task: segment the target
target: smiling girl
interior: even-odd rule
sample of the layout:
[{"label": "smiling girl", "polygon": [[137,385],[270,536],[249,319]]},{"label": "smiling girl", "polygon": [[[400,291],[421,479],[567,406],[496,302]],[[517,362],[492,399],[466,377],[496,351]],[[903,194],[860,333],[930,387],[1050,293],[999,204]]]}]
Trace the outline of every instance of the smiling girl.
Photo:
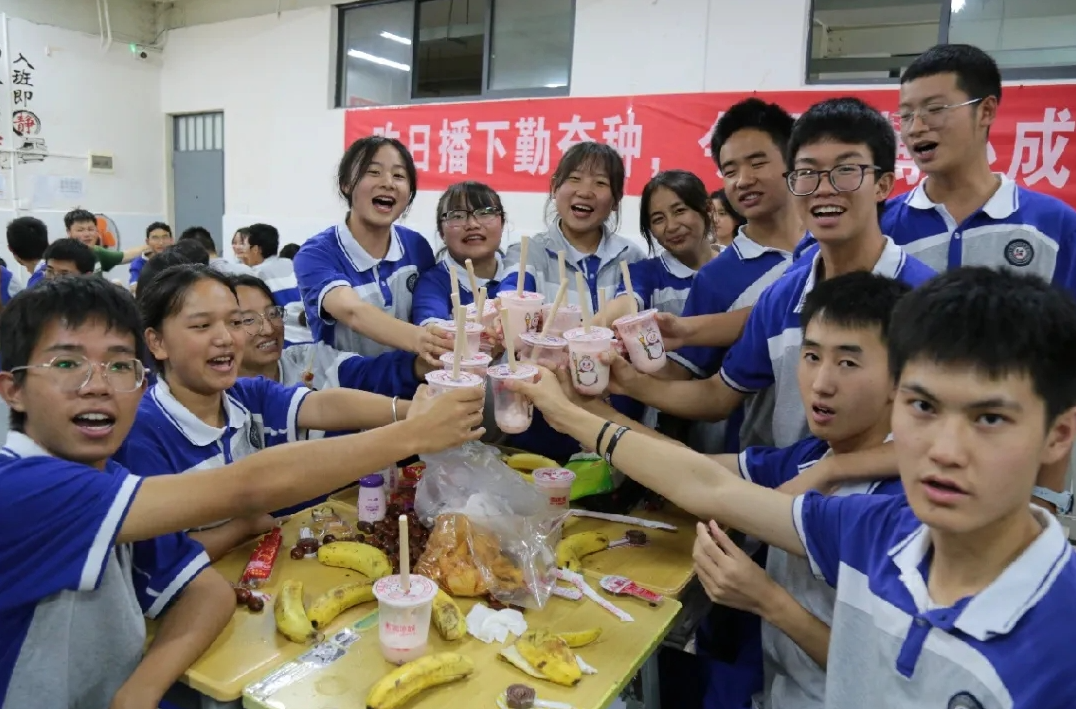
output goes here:
[{"label": "smiling girl", "polygon": [[[304,439],[306,428],[327,431],[356,431],[388,424],[405,416],[411,402],[344,388],[315,392],[303,386],[287,387],[265,378],[238,379],[239,361],[248,340],[261,330],[260,315],[241,310],[231,278],[205,265],[178,265],[161,272],[138,294],[147,347],[159,376],[141,400],[136,421],[115,459],[133,472],[145,476],[209,469],[224,466],[266,447]],[[193,532],[191,536],[202,543],[212,559],[217,559],[238,544],[273,525],[269,516],[229,520],[213,527]]]},{"label": "smiling girl", "polygon": [[304,243],[294,260],[295,272],[314,339],[340,350],[372,356],[394,348],[419,354],[436,366],[440,355],[451,349],[451,341],[433,325],[424,328],[411,324],[412,294],[419,276],[435,264],[431,245],[419,234],[395,223],[414,200],[418,179],[412,156],[399,140],[376,136],[359,139],[348,148],[339,164],[338,179],[339,192],[350,208],[343,223],[325,230]]},{"label": "smiling girl", "polygon": [[746,220],[733,208],[730,199],[723,188],[710,193],[711,201],[713,207],[714,235],[714,244],[719,252],[730,245],[741,227],[746,225]]}]

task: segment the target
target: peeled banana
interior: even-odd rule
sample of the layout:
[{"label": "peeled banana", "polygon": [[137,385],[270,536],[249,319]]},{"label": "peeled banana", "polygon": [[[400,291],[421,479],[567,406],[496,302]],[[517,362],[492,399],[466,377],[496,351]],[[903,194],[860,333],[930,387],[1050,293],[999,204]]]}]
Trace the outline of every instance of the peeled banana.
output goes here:
[{"label": "peeled banana", "polygon": [[317,639],[318,635],[306,613],[304,606],[302,581],[289,580],[284,582],[277,594],[274,606],[274,616],[277,630],[288,639],[297,643],[308,643]]},{"label": "peeled banana", "polygon": [[586,646],[594,642],[602,635],[602,628],[592,628],[588,630],[564,633],[557,633],[558,637],[565,641],[570,648],[577,648]]},{"label": "peeled banana", "polygon": [[405,664],[389,673],[375,684],[366,698],[366,709],[395,709],[425,690],[440,685],[465,678],[474,672],[475,667],[473,660],[458,653],[441,653],[426,656]]},{"label": "peeled banana", "polygon": [[558,568],[565,568],[569,570],[578,572],[581,568],[581,561],[582,557],[605,550],[609,547],[609,539],[607,535],[601,532],[592,531],[569,535],[559,542],[556,548],[556,562]]},{"label": "peeled banana", "polygon": [[556,462],[546,457],[540,455],[529,453],[518,453],[509,456],[505,459],[505,463],[510,467],[520,472],[527,473],[531,473],[535,470],[542,468],[554,468],[559,466]]},{"label": "peeled banana", "polygon": [[465,617],[456,602],[446,593],[439,588],[432,604],[432,623],[444,640],[451,641],[463,639],[467,632],[467,626]]},{"label": "peeled banana", "polygon": [[307,610],[307,616],[315,628],[324,629],[340,614],[356,605],[374,600],[371,582],[350,582],[335,587],[316,599]]},{"label": "peeled banana", "polygon": [[574,654],[565,640],[545,630],[529,630],[519,637],[514,646],[526,662],[540,672],[546,679],[565,686],[574,686],[582,677],[582,672]]},{"label": "peeled banana", "polygon": [[358,542],[341,541],[322,545],[318,550],[317,554],[319,562],[328,566],[351,569],[365,575],[371,582],[392,574],[392,566],[386,554],[373,546]]}]

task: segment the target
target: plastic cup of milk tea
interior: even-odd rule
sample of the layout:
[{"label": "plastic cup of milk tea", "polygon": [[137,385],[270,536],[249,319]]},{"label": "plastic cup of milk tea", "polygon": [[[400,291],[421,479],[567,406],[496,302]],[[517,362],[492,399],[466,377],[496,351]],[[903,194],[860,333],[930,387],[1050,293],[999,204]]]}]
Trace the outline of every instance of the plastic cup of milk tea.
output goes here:
[{"label": "plastic cup of milk tea", "polygon": [[[465,356],[480,354],[481,338],[485,328],[480,323],[467,321],[464,330],[466,339],[465,343],[464,352]],[[436,325],[455,339],[456,334],[456,323],[452,321],[442,320]]]},{"label": "plastic cup of milk tea", "polygon": [[509,365],[503,364],[490,367],[487,371],[493,391],[494,411],[496,425],[503,433],[516,434],[526,431],[531,425],[533,414],[533,404],[521,393],[510,391],[505,385],[505,381],[514,380],[532,382],[536,380],[539,374],[538,368],[527,364],[519,363],[513,373]]},{"label": "plastic cup of milk tea", "polygon": [[[488,368],[492,362],[492,358],[486,353],[480,352],[470,356],[463,357],[460,362],[460,371],[478,376],[484,380]],[[440,356],[440,361],[444,369],[450,372],[453,368],[455,357],[455,353],[446,353]]]},{"label": "plastic cup of milk tea", "polygon": [[602,394],[608,387],[609,379],[609,366],[600,360],[600,354],[612,348],[613,332],[606,328],[592,326],[589,333],[583,328],[571,329],[563,335],[568,342],[568,347],[572,380],[574,387],[582,394],[594,396]]},{"label": "plastic cup of milk tea", "polygon": [[378,602],[380,651],[384,659],[393,664],[401,665],[419,658],[427,653],[433,599],[437,592],[437,585],[431,580],[423,576],[411,574],[409,578],[409,588],[405,593],[399,574],[381,578],[373,585],[373,592]]},{"label": "plastic cup of milk tea", "polygon": [[[491,327],[500,313],[492,297],[484,301],[483,312],[480,322],[484,329]],[[480,339],[480,351],[487,354],[492,352],[494,343],[484,330]],[[471,303],[467,308],[467,316],[469,320],[477,320],[477,307],[475,303]]]},{"label": "plastic cup of milk tea", "polygon": [[519,349],[521,342],[519,337],[525,333],[536,333],[540,330],[544,295],[538,293],[526,291],[519,293],[513,290],[509,290],[499,293],[499,298],[503,307],[507,312],[509,328],[516,340],[515,346]]},{"label": "plastic cup of milk tea", "polygon": [[461,370],[457,379],[453,378],[451,370],[440,369],[429,372],[424,376],[433,396],[449,391],[462,388],[484,388],[485,380],[481,377]]},{"label": "plastic cup of milk tea", "polygon": [[552,369],[568,365],[567,340],[557,336],[527,333],[521,336],[522,344],[519,355],[520,359],[537,363]]},{"label": "plastic cup of milk tea", "polygon": [[574,472],[563,468],[541,468],[533,472],[534,487],[548,499],[550,507],[561,509],[568,509],[571,495],[571,488],[576,476]]},{"label": "plastic cup of milk tea", "polygon": [[656,319],[657,310],[650,309],[638,313],[621,317],[614,321],[613,326],[619,334],[620,338],[633,366],[640,372],[651,373],[658,371],[666,364],[666,354],[662,337]]},{"label": "plastic cup of milk tea", "polygon": [[[566,331],[582,326],[582,312],[580,306],[563,303],[557,311],[556,317],[545,332],[550,335],[561,337]],[[542,310],[542,316],[543,328],[552,313],[553,304],[544,304]]]}]

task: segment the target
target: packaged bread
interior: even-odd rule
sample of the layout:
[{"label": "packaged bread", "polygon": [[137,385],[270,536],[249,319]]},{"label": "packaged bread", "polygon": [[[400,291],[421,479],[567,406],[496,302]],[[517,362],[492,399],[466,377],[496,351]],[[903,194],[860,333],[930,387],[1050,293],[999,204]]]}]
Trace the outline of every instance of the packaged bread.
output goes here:
[{"label": "packaged bread", "polygon": [[434,580],[450,595],[458,597],[471,597],[484,596],[491,593],[497,596],[517,593],[525,587],[523,571],[502,550],[496,536],[461,514],[443,514],[436,518],[424,552],[415,568],[415,572]]}]

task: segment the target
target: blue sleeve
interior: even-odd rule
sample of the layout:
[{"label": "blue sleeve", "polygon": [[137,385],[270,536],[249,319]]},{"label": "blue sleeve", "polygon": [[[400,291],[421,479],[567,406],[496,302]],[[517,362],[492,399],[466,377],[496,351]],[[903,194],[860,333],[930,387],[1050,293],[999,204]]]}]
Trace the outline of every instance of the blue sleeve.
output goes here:
[{"label": "blue sleeve", "polygon": [[[340,358],[334,366],[337,386],[367,391],[387,396],[397,396],[405,398],[412,398],[420,382],[415,375],[416,354],[402,351],[393,351],[370,357],[360,355],[347,355]],[[328,376],[331,383],[333,377],[333,371]]]},{"label": "blue sleeve", "polygon": [[132,261],[129,266],[129,285],[135,285],[137,282],[140,274],[146,262],[145,256],[139,256]]},{"label": "blue sleeve", "polygon": [[810,250],[817,242],[814,236],[808,231],[793,249],[793,261],[798,261],[809,252],[812,256],[814,252]]},{"label": "blue sleeve", "polygon": [[900,272],[898,280],[915,288],[938,275],[931,267],[909,255],[905,255],[906,260],[904,265]]},{"label": "blue sleeve", "polygon": [[203,546],[183,533],[173,533],[152,539],[137,542],[132,545],[133,584],[140,607],[147,618],[156,618],[164,612],[198,574],[211,564]]},{"label": "blue sleeve", "polygon": [[[629,271],[636,301],[641,311],[652,308],[652,294],[659,286],[654,277],[653,259],[634,262],[629,265]],[[626,293],[626,284],[621,276],[615,292],[614,298]]]},{"label": "blue sleeve", "polygon": [[2,468],[3,491],[0,500],[0,616],[20,606],[30,605],[61,591],[91,591],[97,588],[114,547],[115,541],[142,480],[126,471],[103,472],[91,467],[49,457],[40,456],[13,461]]},{"label": "blue sleeve", "polygon": [[299,414],[302,402],[312,391],[305,386],[299,385],[288,387],[263,377],[237,379],[235,385],[227,392],[235,397],[252,413],[261,415],[262,420],[264,440],[266,447],[303,439],[299,422]]},{"label": "blue sleeve", "polygon": [[744,479],[766,488],[775,489],[797,476],[799,472],[798,464],[800,457],[799,444],[783,448],[760,446],[748,447],[738,455],[739,471]]},{"label": "blue sleeve", "polygon": [[[725,295],[727,288],[722,282],[721,274],[713,267],[718,264],[711,263],[701,269],[692,283],[681,317],[689,317],[727,312],[732,302]],[[673,360],[679,363],[699,378],[709,377],[716,373],[727,351],[726,348],[692,346],[682,348],[670,354]]]},{"label": "blue sleeve", "polygon": [[9,302],[14,295],[17,289],[13,292],[12,286],[17,285],[12,272],[5,268],[0,267],[0,304],[5,305]]},{"label": "blue sleeve", "polygon": [[308,319],[312,322],[316,319],[329,323],[334,321],[322,308],[324,296],[337,287],[352,287],[351,278],[339,266],[337,260],[329,251],[328,245],[319,241],[305,244],[295,256],[293,263],[297,280]]},{"label": "blue sleeve", "polygon": [[415,260],[416,265],[421,273],[433,268],[436,264],[436,259],[429,241],[423,236],[417,232],[414,232],[417,238],[415,248],[416,249]]},{"label": "blue sleeve", "polygon": [[[774,286],[772,285],[763,292],[758,302],[749,315],[742,336],[728,349],[719,373],[726,385],[742,393],[752,394],[775,384],[775,376],[769,352],[769,340],[771,336],[779,334],[780,314],[774,304]],[[772,327],[771,322],[777,323],[777,328]]]},{"label": "blue sleeve", "polygon": [[1076,212],[1064,221],[1063,232],[1057,236],[1059,246],[1053,279],[1054,284],[1076,298]]},{"label": "blue sleeve", "polygon": [[445,320],[452,320],[451,305],[451,283],[450,276],[443,268],[437,267],[425,271],[417,280],[412,296],[412,323],[421,326],[434,319]]}]

